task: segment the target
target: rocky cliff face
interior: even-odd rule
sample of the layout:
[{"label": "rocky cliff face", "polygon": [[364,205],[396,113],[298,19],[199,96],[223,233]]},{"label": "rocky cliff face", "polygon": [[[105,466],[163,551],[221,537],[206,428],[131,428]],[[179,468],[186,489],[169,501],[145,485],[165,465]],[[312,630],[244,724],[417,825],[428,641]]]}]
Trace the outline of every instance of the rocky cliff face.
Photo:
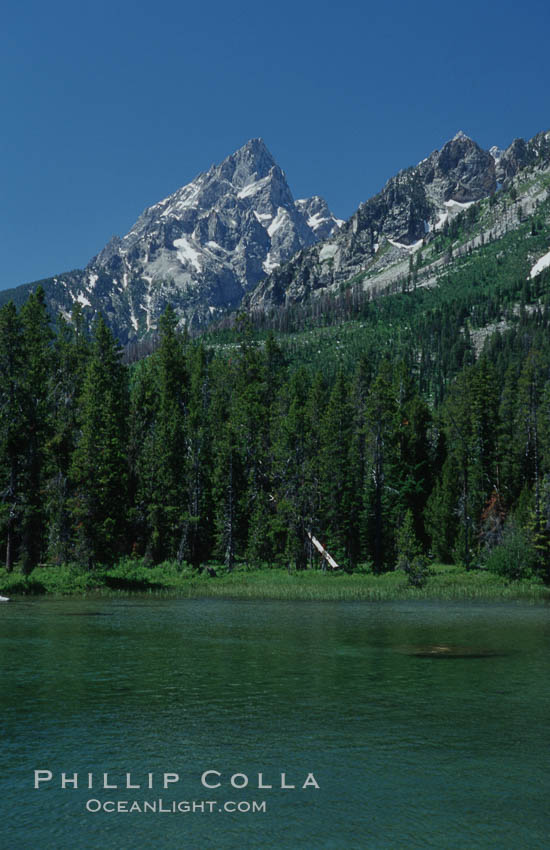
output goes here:
[{"label": "rocky cliff face", "polygon": [[[107,276],[120,303],[111,302],[115,313],[127,314],[133,332],[137,334],[152,329],[168,302],[172,304],[187,324],[201,326],[226,309],[238,307],[245,293],[256,287],[259,281],[302,248],[310,246],[337,227],[336,221],[323,200],[315,198],[296,204],[284,175],[261,139],[253,139],[231,156],[164,200],[147,209],[123,239],[114,239],[89,265],[86,271],[89,291],[93,292],[96,281]],[[317,220],[310,212],[318,207],[322,216]]]},{"label": "rocky cliff face", "polygon": [[322,240],[327,238],[333,234],[337,228],[342,226],[345,222],[335,218],[324,199],[317,195],[307,199],[300,199],[295,202],[296,206],[300,212],[306,219],[308,225],[314,233],[318,240]]},{"label": "rocky cliff face", "polygon": [[226,310],[238,307],[244,296],[272,271],[300,250],[335,232],[341,223],[330,212],[325,201],[317,196],[295,202],[284,175],[261,139],[253,139],[229,157],[165,199],[146,209],[126,236],[114,238],[84,269],[43,282],[52,311],[68,314],[73,301],[81,302],[90,320],[99,310],[105,315],[118,337],[124,342],[153,330],[166,306],[170,302],[184,323],[200,327]]},{"label": "rocky cliff face", "polygon": [[520,138],[515,139],[506,150],[500,151],[496,148],[492,148],[491,152],[495,157],[497,181],[506,187],[520,171],[528,167],[536,167],[550,162],[550,133],[541,132],[527,142]]},{"label": "rocky cliff face", "polygon": [[496,191],[497,186],[495,157],[460,132],[439,151],[435,151],[416,166],[400,172],[389,180],[379,194],[363,203],[346,224],[331,238],[299,254],[288,263],[272,273],[251,295],[247,302],[252,308],[301,300],[315,290],[334,287],[367,270],[382,270],[399,256],[415,250],[430,232],[441,228],[452,215],[467,205]]},{"label": "rocky cliff face", "polygon": [[[544,173],[550,168],[550,133],[540,133],[528,142],[517,138],[504,152],[496,148],[486,151],[460,131],[456,136],[417,165],[400,172],[389,180],[380,193],[363,203],[345,225],[322,242],[300,252],[287,263],[274,270],[244,301],[252,310],[264,310],[273,305],[298,303],[318,291],[335,292],[342,286],[357,283],[365,287],[383,287],[407,280],[416,254],[441,231],[445,232],[454,219],[478,201],[493,196],[502,188],[507,189],[528,170]],[[486,238],[497,238],[521,219],[521,201],[525,201],[523,213],[531,211],[546,195],[545,183],[529,189],[524,199],[517,198],[518,216],[511,216],[505,205],[499,221],[500,207],[487,217],[486,233],[482,232],[460,250],[473,249]],[[424,283],[433,283],[445,262],[440,258],[425,269]]]},{"label": "rocky cliff face", "polygon": [[168,303],[172,304],[181,318],[191,325],[200,326],[225,310],[237,307],[245,294],[254,288],[258,282],[301,249],[334,232],[339,225],[323,200],[317,197],[295,203],[284,174],[261,139],[253,139],[231,156],[164,200],[147,209],[124,238],[114,238],[86,268],[87,290],[83,294],[89,301],[99,280],[111,280],[111,302],[103,309],[130,325],[129,334],[139,335],[155,327],[160,315]]}]

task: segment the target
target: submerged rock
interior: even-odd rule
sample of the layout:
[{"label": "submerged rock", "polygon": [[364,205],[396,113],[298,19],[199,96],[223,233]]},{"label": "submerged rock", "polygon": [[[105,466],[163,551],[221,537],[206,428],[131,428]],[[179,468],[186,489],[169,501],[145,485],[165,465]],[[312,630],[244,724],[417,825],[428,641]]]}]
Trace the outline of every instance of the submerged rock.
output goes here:
[{"label": "submerged rock", "polygon": [[397,651],[407,655],[418,657],[427,658],[487,658],[500,656],[504,654],[488,648],[480,647],[469,647],[444,644],[439,644],[435,645],[413,646],[400,647]]}]

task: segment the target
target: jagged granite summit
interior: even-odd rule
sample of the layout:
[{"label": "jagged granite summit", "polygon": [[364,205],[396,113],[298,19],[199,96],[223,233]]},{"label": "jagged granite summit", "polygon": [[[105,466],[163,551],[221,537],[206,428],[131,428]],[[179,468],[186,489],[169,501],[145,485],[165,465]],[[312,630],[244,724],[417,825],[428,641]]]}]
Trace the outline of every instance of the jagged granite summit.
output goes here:
[{"label": "jagged granite summit", "polygon": [[61,275],[43,283],[52,312],[70,313],[72,302],[79,301],[90,319],[99,311],[103,313],[120,340],[124,342],[156,328],[159,317],[169,302],[185,324],[200,327],[226,310],[238,307],[246,293],[252,291],[265,276],[300,250],[333,233],[343,223],[333,216],[325,201],[317,196],[295,202],[284,174],[261,139],[251,140],[221,163],[200,174],[190,183],[163,200],[146,209],[124,238],[116,237],[82,270]]},{"label": "jagged granite summit", "polygon": [[88,293],[92,293],[98,277],[107,275],[112,282],[112,309],[127,314],[134,334],[153,328],[167,303],[172,303],[179,315],[191,325],[202,325],[225,309],[237,307],[245,293],[251,291],[265,276],[298,251],[333,233],[339,224],[323,200],[317,197],[295,203],[284,174],[261,139],[252,139],[232,155],[165,199],[145,210],[129,233],[122,239],[114,238],[86,269]]},{"label": "jagged granite summit", "polygon": [[455,137],[415,166],[402,171],[388,180],[381,192],[363,203],[340,229],[321,243],[302,250],[288,262],[275,270],[245,299],[246,307],[255,310],[265,310],[274,305],[302,302],[317,292],[337,292],[340,287],[355,281],[365,287],[389,284],[406,276],[412,255],[471,204],[494,194],[499,188],[508,186],[518,172],[527,166],[548,167],[549,134],[541,133],[528,142],[517,138],[504,152],[495,147],[487,152],[460,130]]}]

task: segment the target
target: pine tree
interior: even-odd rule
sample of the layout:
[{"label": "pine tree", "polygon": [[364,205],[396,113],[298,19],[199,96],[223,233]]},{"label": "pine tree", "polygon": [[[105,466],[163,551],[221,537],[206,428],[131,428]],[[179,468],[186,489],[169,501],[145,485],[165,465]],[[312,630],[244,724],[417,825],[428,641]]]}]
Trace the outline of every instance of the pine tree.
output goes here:
[{"label": "pine tree", "polygon": [[283,555],[287,563],[301,570],[307,566],[309,547],[307,531],[311,529],[311,495],[309,487],[308,462],[309,417],[307,407],[308,385],[308,374],[302,368],[291,376],[281,395],[274,437],[273,454],[274,493],[271,504],[275,503],[276,517],[271,523],[272,545],[276,558],[280,559]]},{"label": "pine tree", "polygon": [[321,510],[323,518],[323,532],[329,549],[339,563],[350,554],[353,515],[351,502],[350,457],[350,448],[352,444],[352,429],[353,421],[350,390],[343,373],[339,371],[327,402],[321,424],[321,449],[319,457],[321,496]]},{"label": "pine tree", "polygon": [[71,474],[75,483],[75,494],[73,498],[73,515],[76,526],[76,556],[92,565],[98,563],[108,563],[125,551],[128,504],[128,388],[126,367],[121,363],[120,350],[101,315],[95,323],[90,357],[86,368],[81,399],[81,433],[72,459]]},{"label": "pine tree", "polygon": [[[239,329],[239,351],[235,363],[235,381],[231,405],[232,430],[239,458],[239,465],[246,477],[246,483],[240,497],[238,535],[248,559],[255,563],[272,560],[270,525],[271,516],[270,497],[272,486],[270,465],[271,421],[272,393],[275,388],[277,379],[271,359],[277,350],[273,340],[269,341],[267,352],[262,350],[255,339],[249,321],[242,320]],[[267,376],[269,366],[269,393]]]},{"label": "pine tree", "polygon": [[431,539],[432,552],[444,563],[448,563],[452,561],[460,523],[459,513],[460,487],[460,477],[455,454],[451,453],[446,457],[439,477],[436,481],[427,501],[425,512],[425,519],[426,529]]},{"label": "pine tree", "polygon": [[188,447],[186,425],[189,379],[185,351],[185,340],[177,329],[178,320],[172,308],[168,306],[160,321],[160,344],[156,356],[159,406],[155,425],[158,466],[156,477],[156,488],[153,498],[156,520],[154,534],[157,539],[157,558],[168,557],[183,559],[188,503],[188,488],[187,475]]},{"label": "pine tree", "polygon": [[153,551],[151,514],[154,494],[156,490],[156,479],[158,464],[155,434],[155,425],[158,406],[158,390],[156,378],[156,364],[154,355],[137,362],[131,369],[129,439],[129,489],[132,508],[129,514],[130,526],[131,551],[133,555],[143,555],[147,552],[150,559]]},{"label": "pine tree", "polygon": [[421,399],[412,376],[410,367],[403,361],[395,370],[394,384],[397,403],[397,423],[396,430],[397,452],[394,470],[394,483],[399,493],[398,510],[401,517],[408,509],[413,513],[415,533],[424,545],[428,542],[424,524],[424,513],[428,497],[433,485],[432,472],[432,454],[429,436],[429,431],[431,424],[431,415],[427,404]]},{"label": "pine tree", "polygon": [[208,415],[208,409],[210,398],[208,365],[206,351],[201,344],[190,351],[189,360],[189,394],[186,425],[188,449],[187,467],[188,477],[187,498],[188,498],[186,523],[182,537],[182,556],[197,568],[207,559],[213,543],[212,522],[211,477],[212,451]]},{"label": "pine tree", "polygon": [[213,484],[215,504],[215,524],[216,552],[223,562],[228,571],[232,570],[235,564],[239,539],[239,524],[240,514],[239,505],[242,488],[242,472],[234,427],[230,420],[221,423],[215,439],[215,463],[213,477]]},{"label": "pine tree", "polygon": [[541,525],[541,462],[540,451],[541,447],[540,408],[543,389],[543,366],[539,352],[531,350],[526,359],[518,381],[517,392],[515,434],[516,445],[521,448],[522,457],[520,471],[520,479],[524,485],[533,485],[534,491],[534,509],[537,525]]},{"label": "pine tree", "polygon": [[228,570],[232,570],[235,564],[239,543],[244,543],[239,533],[242,524],[241,519],[241,508],[245,486],[245,481],[235,424],[232,417],[232,396],[235,390],[235,369],[232,363],[223,363],[220,357],[213,365],[213,383],[212,402],[210,408],[210,425],[212,436],[213,469],[212,474],[212,496],[214,504],[214,553],[225,565]]},{"label": "pine tree", "polygon": [[188,415],[189,379],[186,351],[187,340],[177,329],[178,319],[170,305],[160,319],[160,343],[148,367],[142,370],[133,392],[132,414],[133,446],[132,453],[136,474],[137,519],[145,536],[147,558],[155,562],[170,558],[182,561],[185,555],[189,525],[189,485],[188,481],[189,445],[186,420]]},{"label": "pine tree", "polygon": [[51,433],[50,384],[52,368],[52,346],[53,334],[46,309],[44,292],[40,287],[31,294],[21,310],[20,316],[23,333],[22,339],[23,345],[24,368],[22,381],[26,445],[22,473],[21,559],[23,571],[28,572],[39,562],[45,550],[46,540],[45,493],[46,483],[47,443]]},{"label": "pine tree", "polygon": [[71,500],[74,495],[74,483],[70,476],[71,461],[80,425],[80,400],[89,350],[89,340],[85,331],[81,305],[77,301],[74,306],[70,324],[59,316],[53,356],[53,372],[49,388],[52,418],[51,432],[48,444],[47,463],[46,506],[48,528],[48,559],[56,563],[68,562],[72,556],[72,535]]},{"label": "pine tree", "polygon": [[16,560],[21,533],[20,524],[22,508],[21,503],[21,478],[25,444],[23,388],[23,371],[24,355],[22,326],[14,305],[11,301],[0,309],[0,472],[2,477],[0,487],[0,518],[3,542],[5,546],[5,564],[8,571],[12,570]]},{"label": "pine tree", "polygon": [[414,525],[414,518],[411,510],[407,510],[402,524],[398,532],[396,542],[396,550],[397,554],[396,569],[407,570],[410,566],[415,558],[421,554],[422,548],[416,536]]},{"label": "pine tree", "polygon": [[363,531],[365,539],[365,550],[373,561],[375,571],[380,572],[393,560],[393,534],[392,530],[396,517],[396,497],[398,493],[393,484],[391,472],[395,462],[397,442],[397,405],[392,380],[390,364],[384,360],[370,389],[366,410],[366,437],[367,469]]}]

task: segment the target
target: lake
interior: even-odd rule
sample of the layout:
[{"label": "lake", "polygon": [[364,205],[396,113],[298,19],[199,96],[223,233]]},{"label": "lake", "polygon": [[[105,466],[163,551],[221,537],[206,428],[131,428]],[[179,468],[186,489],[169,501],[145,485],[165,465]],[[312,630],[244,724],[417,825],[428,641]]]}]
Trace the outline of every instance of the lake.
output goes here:
[{"label": "lake", "polygon": [[505,848],[526,850],[550,847],[550,610],[524,604],[334,603],[156,599],[137,597],[101,599],[22,599],[0,606],[0,711],[2,738],[2,846],[11,848],[114,848],[313,849]]}]

